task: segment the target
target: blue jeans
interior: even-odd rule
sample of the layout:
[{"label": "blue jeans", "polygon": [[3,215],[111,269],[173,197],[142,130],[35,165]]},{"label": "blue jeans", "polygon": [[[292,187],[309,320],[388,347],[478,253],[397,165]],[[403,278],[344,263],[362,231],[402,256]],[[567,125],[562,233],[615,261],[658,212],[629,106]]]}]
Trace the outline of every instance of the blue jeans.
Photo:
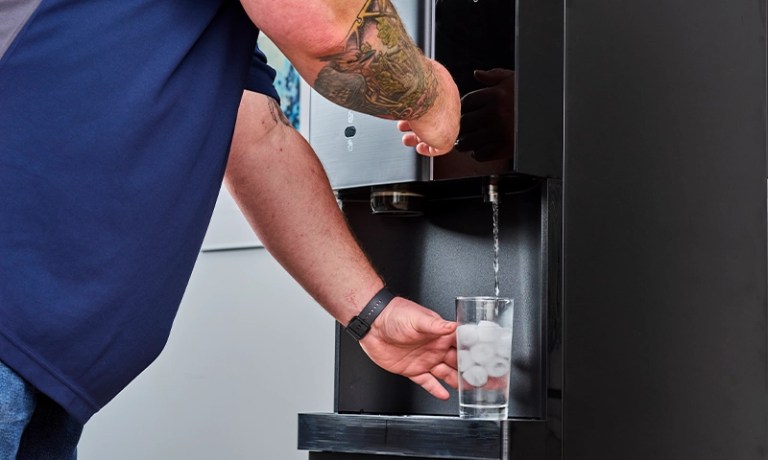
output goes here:
[{"label": "blue jeans", "polygon": [[76,460],[76,447],[84,427],[55,402],[37,390],[12,370],[0,362],[0,460]]}]

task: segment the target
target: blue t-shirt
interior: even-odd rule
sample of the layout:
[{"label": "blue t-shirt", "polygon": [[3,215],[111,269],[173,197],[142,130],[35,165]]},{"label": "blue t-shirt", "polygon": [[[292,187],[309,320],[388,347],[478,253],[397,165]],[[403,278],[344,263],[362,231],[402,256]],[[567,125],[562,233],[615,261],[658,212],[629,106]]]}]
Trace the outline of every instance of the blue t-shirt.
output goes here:
[{"label": "blue t-shirt", "polygon": [[239,101],[247,80],[252,90],[275,96],[272,86],[273,73],[261,59],[252,59],[258,32],[236,0],[32,0],[0,4],[0,359],[84,423],[153,361],[164,346],[204,236],[221,183]]}]

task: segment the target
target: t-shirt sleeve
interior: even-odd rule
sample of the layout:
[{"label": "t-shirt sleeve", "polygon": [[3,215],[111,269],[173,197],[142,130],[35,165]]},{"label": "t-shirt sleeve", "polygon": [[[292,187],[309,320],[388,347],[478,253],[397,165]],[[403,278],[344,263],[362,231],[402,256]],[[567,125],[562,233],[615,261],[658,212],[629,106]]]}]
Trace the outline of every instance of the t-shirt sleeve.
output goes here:
[{"label": "t-shirt sleeve", "polygon": [[245,89],[269,96],[280,102],[280,98],[273,84],[276,76],[276,71],[268,65],[266,55],[258,48],[258,44],[254,49],[249,68]]}]

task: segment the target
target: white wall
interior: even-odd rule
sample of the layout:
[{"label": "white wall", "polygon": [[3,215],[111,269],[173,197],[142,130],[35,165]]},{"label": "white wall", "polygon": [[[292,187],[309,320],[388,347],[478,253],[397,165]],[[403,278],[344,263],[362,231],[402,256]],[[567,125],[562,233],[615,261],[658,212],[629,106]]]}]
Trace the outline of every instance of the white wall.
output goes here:
[{"label": "white wall", "polygon": [[79,449],[79,460],[113,460],[306,459],[308,453],[296,450],[298,412],[331,412],[333,403],[334,321],[284,271],[263,248],[233,251],[201,253],[165,351],[149,368],[86,425]]}]

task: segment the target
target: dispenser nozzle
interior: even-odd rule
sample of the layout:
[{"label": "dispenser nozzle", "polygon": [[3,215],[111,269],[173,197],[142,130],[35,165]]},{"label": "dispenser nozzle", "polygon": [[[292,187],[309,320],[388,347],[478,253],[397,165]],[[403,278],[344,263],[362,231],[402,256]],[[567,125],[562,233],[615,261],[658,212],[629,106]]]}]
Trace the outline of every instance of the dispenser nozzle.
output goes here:
[{"label": "dispenser nozzle", "polygon": [[407,184],[393,184],[372,187],[370,198],[370,204],[373,214],[384,214],[402,216],[419,216],[423,214],[424,210],[424,195],[415,191]]},{"label": "dispenser nozzle", "polygon": [[484,186],[483,194],[484,202],[491,203],[498,203],[499,201],[498,180],[498,176],[490,176],[488,182]]}]

